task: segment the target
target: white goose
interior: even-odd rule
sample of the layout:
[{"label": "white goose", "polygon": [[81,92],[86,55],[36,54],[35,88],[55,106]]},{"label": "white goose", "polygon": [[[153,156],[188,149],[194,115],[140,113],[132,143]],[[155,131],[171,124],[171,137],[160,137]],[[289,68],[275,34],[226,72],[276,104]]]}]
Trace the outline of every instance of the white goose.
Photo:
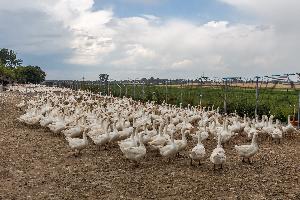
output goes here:
[{"label": "white goose", "polygon": [[[110,139],[109,132],[109,128],[110,124],[108,123],[106,126],[106,130],[104,134],[90,135],[89,136],[96,146],[98,146],[98,149],[100,149],[100,147],[108,143]],[[106,150],[106,145],[105,148]]]},{"label": "white goose", "polygon": [[[181,129],[181,133],[182,137],[181,140],[174,140],[174,142],[177,146],[177,151],[178,149],[177,156],[180,156],[179,153],[180,152],[184,150],[187,146],[186,131],[186,129],[184,128]],[[169,142],[168,142],[169,144],[171,143]]]},{"label": "white goose", "polygon": [[279,126],[279,122],[280,121],[276,120],[275,128],[271,134],[273,140],[274,138],[275,142],[280,143],[281,140],[283,136],[283,133]]},{"label": "white goose", "polygon": [[135,137],[137,135],[137,131],[136,127],[134,127],[132,133],[131,132],[131,137],[124,140],[118,142],[118,144],[120,148],[120,149],[124,154],[124,149],[132,147],[136,147],[138,144],[138,142]]},{"label": "white goose", "polygon": [[216,166],[220,166],[221,170],[223,168],[223,164],[226,162],[226,158],[225,151],[222,146],[221,143],[221,135],[219,132],[218,137],[218,142],[217,146],[213,151],[210,157],[210,161],[214,164],[214,171],[216,168]]},{"label": "white goose", "polygon": [[163,129],[164,124],[161,124],[159,130],[159,134],[153,137],[152,139],[153,140],[149,142],[149,145],[154,149],[158,149],[162,146],[164,146],[167,142],[167,140],[163,133],[162,129]]},{"label": "white goose", "polygon": [[83,138],[82,139],[80,138],[74,138],[66,137],[66,141],[67,140],[69,145],[72,150],[75,150],[75,155],[76,155],[80,154],[81,150],[82,150],[87,147],[89,143],[88,140],[86,133],[86,131],[89,129],[85,129],[87,130],[84,130],[83,134]]},{"label": "white goose", "polygon": [[292,135],[293,133],[297,132],[297,130],[291,123],[290,119],[290,115],[288,115],[288,122],[287,126],[283,126],[282,129],[284,134],[288,134]]},{"label": "white goose", "polygon": [[178,151],[178,147],[174,141],[174,136],[172,131],[171,133],[171,143],[162,147],[159,148],[160,154],[164,157],[168,157],[170,162],[170,158],[174,156],[176,155]]},{"label": "white goose", "polygon": [[253,135],[251,144],[249,145],[239,145],[241,146],[235,145],[235,148],[240,157],[242,157],[242,160],[244,163],[246,158],[247,159],[250,165],[250,158],[252,157],[258,152],[259,148],[257,142],[258,133],[256,131]]},{"label": "white goose", "polygon": [[140,136],[139,141],[139,146],[133,146],[126,148],[123,149],[124,156],[128,159],[131,160],[133,160],[135,163],[136,166],[140,160],[146,155],[146,149],[144,145],[143,138],[143,132]]},{"label": "white goose", "polygon": [[201,141],[202,140],[201,135],[200,131],[199,133],[198,131],[198,144],[192,149],[190,155],[189,153],[190,161],[190,165],[194,164],[193,163],[193,160],[199,162],[199,165],[201,165],[201,160],[205,157],[206,151],[205,153],[205,148]]}]

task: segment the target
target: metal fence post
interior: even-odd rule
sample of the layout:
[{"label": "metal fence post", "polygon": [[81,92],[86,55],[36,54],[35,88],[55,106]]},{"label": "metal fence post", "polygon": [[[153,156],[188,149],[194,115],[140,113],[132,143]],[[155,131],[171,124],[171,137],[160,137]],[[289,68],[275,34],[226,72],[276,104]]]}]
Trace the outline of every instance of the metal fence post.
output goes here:
[{"label": "metal fence post", "polygon": [[260,77],[256,76],[256,99],[255,114],[255,118],[257,116],[258,106],[258,99],[259,95],[258,86],[258,82],[259,78]]},{"label": "metal fence post", "polygon": [[167,94],[168,92],[167,87],[168,81],[166,81],[165,84],[165,101],[167,104],[167,96],[168,98]]}]

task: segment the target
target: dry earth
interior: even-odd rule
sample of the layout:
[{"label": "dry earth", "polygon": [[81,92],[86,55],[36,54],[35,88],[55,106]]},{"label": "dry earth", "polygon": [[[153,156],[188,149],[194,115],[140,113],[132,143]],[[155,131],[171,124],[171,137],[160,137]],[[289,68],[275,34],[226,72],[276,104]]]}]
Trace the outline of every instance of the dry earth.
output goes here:
[{"label": "dry earth", "polygon": [[[233,145],[247,142],[244,137],[235,138],[230,146],[225,147],[227,158],[227,162],[223,170],[215,171],[208,158],[201,166],[190,166],[187,158],[183,157],[174,160],[169,163],[161,157],[156,157],[155,153],[149,152],[138,168],[134,168],[131,162],[124,159],[116,145],[108,150],[98,151],[95,146],[91,146],[83,151],[81,156],[75,157],[71,155],[68,146],[62,137],[55,136],[47,130],[37,127],[29,127],[19,123],[16,119],[22,112],[17,110],[15,105],[21,97],[9,95],[7,98],[0,95],[0,199],[116,199],[256,199],[289,199],[300,200],[299,178],[300,174],[300,136],[293,138],[285,138],[280,145],[275,145],[271,141],[261,140],[259,153],[254,157],[254,163],[250,165],[242,163],[233,149]],[[205,142],[208,157],[217,143],[211,139]],[[194,144],[190,140],[190,149]]]}]

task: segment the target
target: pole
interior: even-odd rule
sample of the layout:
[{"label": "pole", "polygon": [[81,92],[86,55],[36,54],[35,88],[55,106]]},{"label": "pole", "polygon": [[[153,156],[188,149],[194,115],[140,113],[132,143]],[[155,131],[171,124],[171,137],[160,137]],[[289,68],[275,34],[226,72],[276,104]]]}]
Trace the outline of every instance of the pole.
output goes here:
[{"label": "pole", "polygon": [[181,82],[181,92],[180,96],[181,102],[180,102],[182,105],[183,101],[183,93],[182,89],[183,91],[183,86]]},{"label": "pole", "polygon": [[99,93],[101,96],[101,90],[102,86],[101,88],[102,85],[100,75],[99,77]]},{"label": "pole", "polygon": [[119,87],[120,95],[119,95],[121,99],[122,90],[121,86],[117,83],[115,84]]},{"label": "pole", "polygon": [[143,82],[143,85],[142,89],[143,91],[142,90],[143,94],[143,100],[145,100],[145,82]]},{"label": "pole", "polygon": [[135,99],[136,88],[136,84],[134,79],[134,92],[133,90],[134,94],[133,95],[133,99]]},{"label": "pole", "polygon": [[224,97],[224,113],[227,114],[227,78],[225,78],[225,82]]},{"label": "pole", "polygon": [[256,76],[256,99],[255,114],[255,118],[257,116],[258,106],[258,99],[259,95],[258,86],[258,82],[259,78],[260,77]]},{"label": "pole", "polygon": [[165,83],[165,103],[167,103],[167,80]]},{"label": "pole", "polygon": [[200,100],[199,104],[200,106],[200,110],[202,107],[202,94],[200,94]]},{"label": "pole", "polygon": [[109,80],[107,80],[107,96],[109,96]]}]

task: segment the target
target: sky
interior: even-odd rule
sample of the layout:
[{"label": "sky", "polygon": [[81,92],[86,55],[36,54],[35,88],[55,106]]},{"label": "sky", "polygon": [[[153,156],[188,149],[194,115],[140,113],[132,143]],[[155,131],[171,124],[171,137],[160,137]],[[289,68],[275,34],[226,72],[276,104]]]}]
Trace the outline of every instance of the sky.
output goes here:
[{"label": "sky", "polygon": [[299,72],[298,60],[300,49],[300,0],[148,0],[0,0],[0,48],[7,48],[15,50],[20,58],[24,60],[24,65],[37,65],[46,71],[48,80],[57,79],[73,79],[78,80],[83,77],[95,81],[100,73],[108,73],[113,80],[156,77],[173,79],[180,78],[196,78],[202,75],[213,77],[223,77],[234,76],[253,77],[257,75],[267,75]]}]

